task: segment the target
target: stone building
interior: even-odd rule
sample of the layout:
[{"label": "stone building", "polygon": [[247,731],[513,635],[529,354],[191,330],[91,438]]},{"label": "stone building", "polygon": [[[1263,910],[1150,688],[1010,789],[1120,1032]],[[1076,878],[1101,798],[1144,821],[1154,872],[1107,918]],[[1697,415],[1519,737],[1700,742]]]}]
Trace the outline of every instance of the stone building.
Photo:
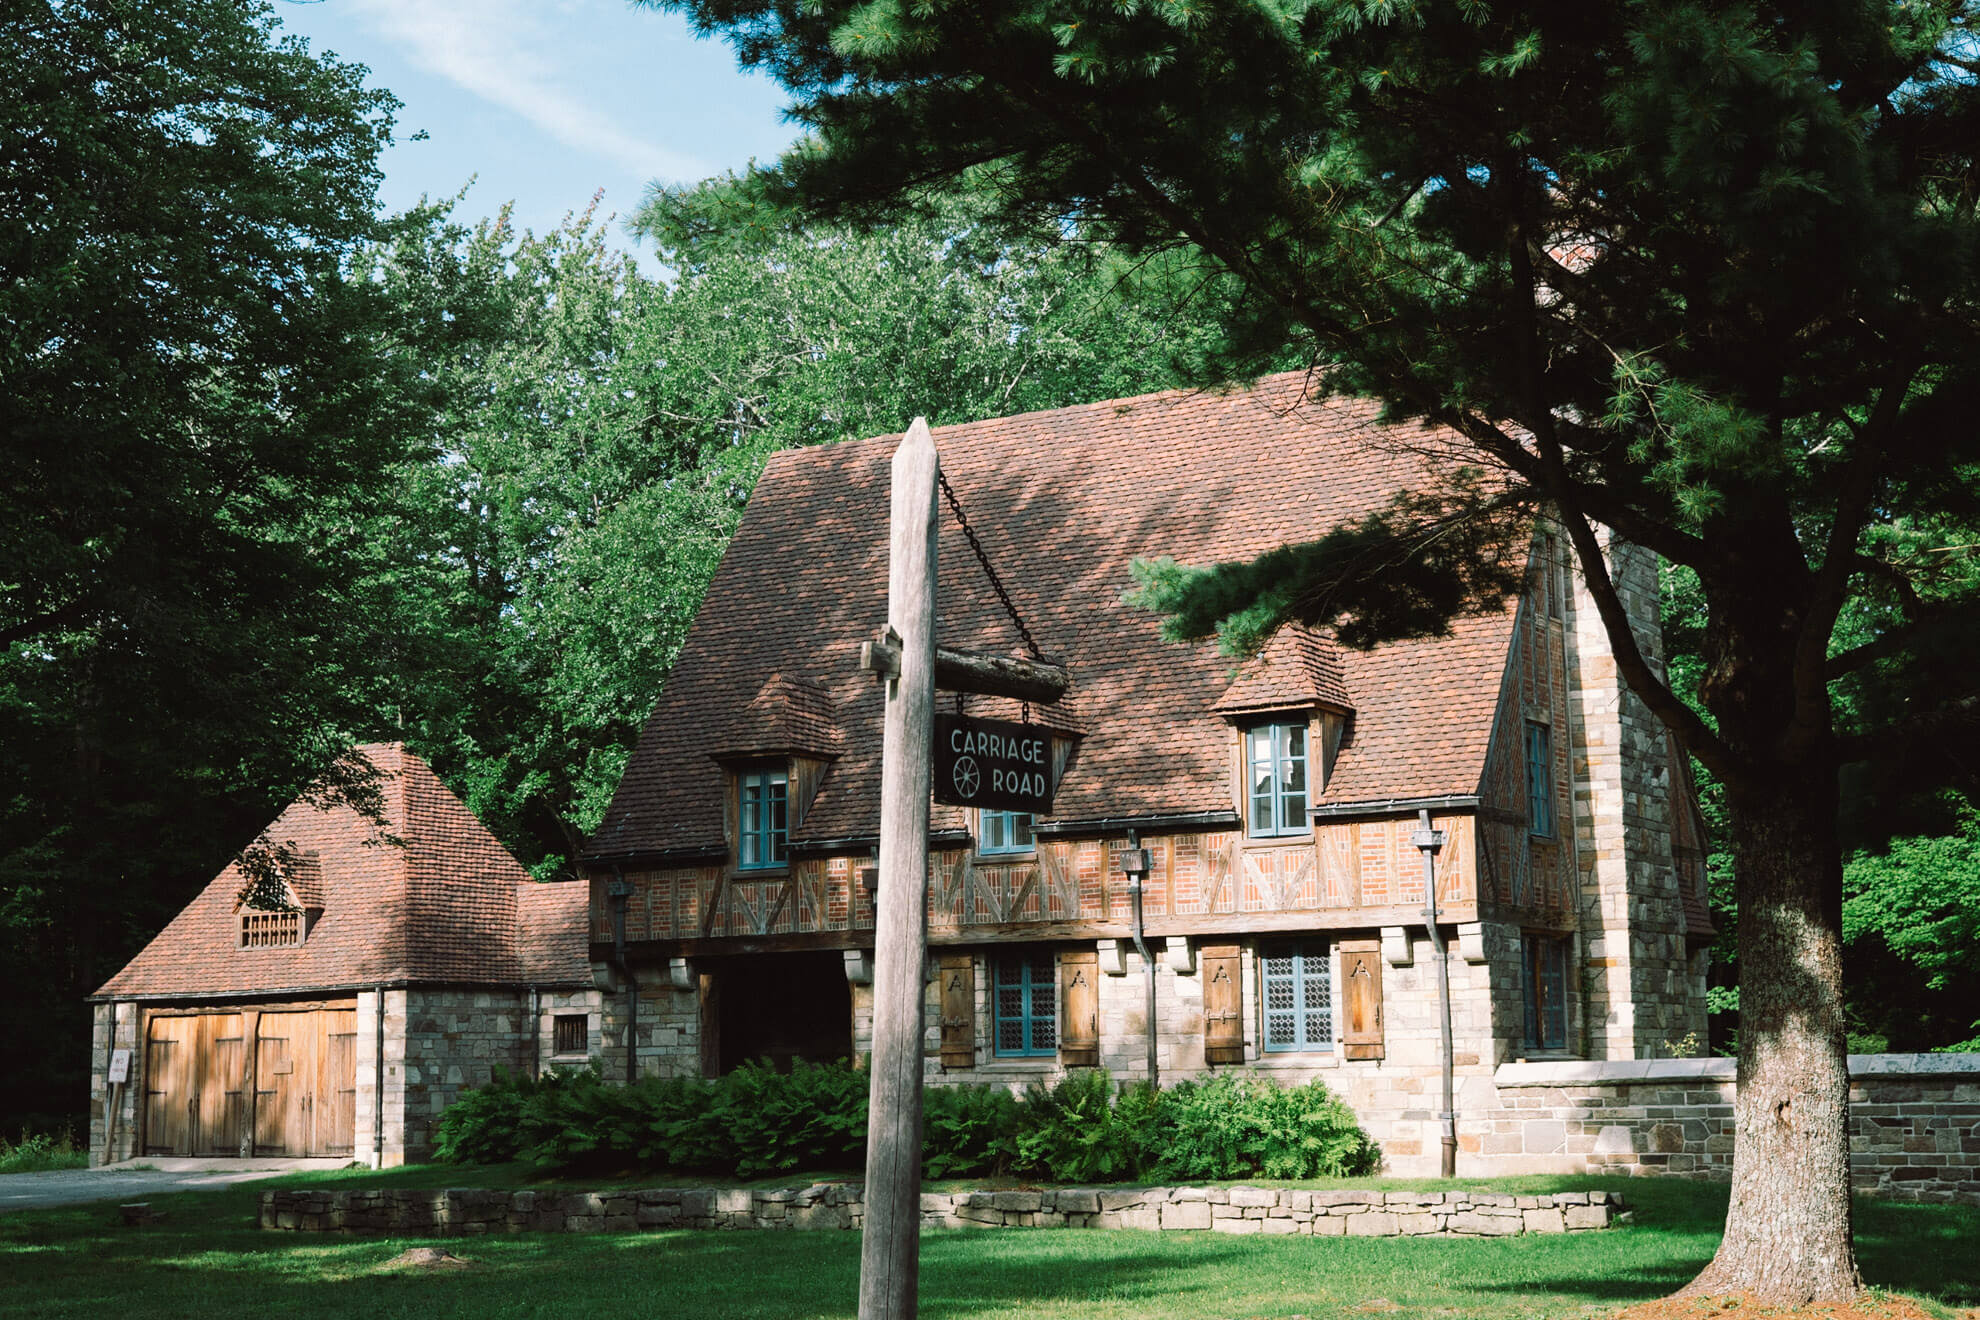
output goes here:
[{"label": "stone building", "polygon": [[[1161,640],[1160,619],[1127,602],[1135,558],[1169,555],[1188,565],[1248,558],[1358,520],[1459,462],[1455,440],[1432,429],[1379,426],[1369,404],[1305,398],[1300,375],[1227,394],[1174,392],[936,430],[943,470],[1036,641],[1072,671],[1069,696],[1046,708],[970,697],[968,715],[1031,722],[1049,741],[1056,791],[1050,816],[937,806],[931,826],[926,1066],[929,1081],[1036,1082],[1093,1063],[1124,1079],[1142,1075],[1151,1031],[1163,1082],[1242,1065],[1291,1082],[1320,1076],[1352,1105],[1396,1172],[1435,1171],[1439,1044],[1422,855],[1410,840],[1424,809],[1443,836],[1433,876],[1452,994],[1459,1085],[1516,1061],[1659,1059],[1693,1050],[1704,1035],[1706,911],[1700,823],[1682,756],[1620,681],[1605,632],[1563,549],[1543,526],[1533,529],[1526,591],[1435,636],[1352,651],[1323,631],[1288,627],[1249,663]],[[717,1074],[748,1060],[858,1056],[867,1046],[882,697],[857,651],[885,622],[890,437],[772,457],[588,854],[590,959],[614,967],[600,1041],[608,1076]],[[941,536],[938,642],[953,648],[1011,651],[1020,638],[946,511]],[[1480,1174],[1535,1166],[1520,1129],[1460,1104],[1461,1171]],[[1652,557],[1612,540],[1609,561],[1648,655],[1658,656],[1658,578]],[[1151,1024],[1121,859],[1131,834],[1152,854],[1144,920],[1158,1006]]]},{"label": "stone building", "polygon": [[534,1072],[555,1061],[583,1065],[599,1043],[599,996],[586,960],[584,886],[536,883],[418,757],[396,743],[358,749],[380,772],[383,818],[375,821],[348,806],[289,805],[265,834],[280,863],[279,885],[255,885],[231,863],[155,939],[93,996],[91,1153],[94,1162],[159,1155],[344,1156],[387,1167],[428,1155],[435,1119],[467,1087],[487,1083],[495,1066]]}]

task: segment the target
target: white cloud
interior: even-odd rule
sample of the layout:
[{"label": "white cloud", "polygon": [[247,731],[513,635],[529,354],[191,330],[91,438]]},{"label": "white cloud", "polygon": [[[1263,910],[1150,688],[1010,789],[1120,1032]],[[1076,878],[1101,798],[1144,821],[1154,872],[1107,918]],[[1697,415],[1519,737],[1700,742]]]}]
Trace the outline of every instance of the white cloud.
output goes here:
[{"label": "white cloud", "polygon": [[[645,178],[692,181],[715,172],[704,161],[645,140],[582,95],[588,75],[577,55],[581,46],[558,27],[585,24],[584,6],[563,3],[546,6],[517,0],[356,0],[354,7],[371,27],[400,47],[414,64],[489,102],[515,112],[568,147],[600,156]],[[545,22],[546,10],[563,22]]]}]

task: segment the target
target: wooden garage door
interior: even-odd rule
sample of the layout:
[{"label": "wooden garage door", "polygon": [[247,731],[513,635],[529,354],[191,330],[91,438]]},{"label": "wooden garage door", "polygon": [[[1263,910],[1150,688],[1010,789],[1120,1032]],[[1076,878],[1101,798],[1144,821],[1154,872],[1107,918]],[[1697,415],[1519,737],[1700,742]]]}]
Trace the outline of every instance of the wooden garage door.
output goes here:
[{"label": "wooden garage door", "polygon": [[355,1009],[338,1007],[303,1011],[269,1011],[261,1013],[256,1039],[254,1153],[270,1155],[346,1155],[354,1150],[356,1037]]},{"label": "wooden garage door", "polygon": [[253,1155],[348,1155],[354,1150],[356,1051],[355,1006],[336,1005],[301,1009],[153,1016],[148,1024],[145,1069],[145,1152],[168,1155],[239,1155],[249,1137]]},{"label": "wooden garage door", "polygon": [[233,1013],[153,1017],[148,1034],[146,1064],[146,1153],[172,1155],[238,1155],[245,1110],[244,1063],[246,1057],[243,1014]]}]

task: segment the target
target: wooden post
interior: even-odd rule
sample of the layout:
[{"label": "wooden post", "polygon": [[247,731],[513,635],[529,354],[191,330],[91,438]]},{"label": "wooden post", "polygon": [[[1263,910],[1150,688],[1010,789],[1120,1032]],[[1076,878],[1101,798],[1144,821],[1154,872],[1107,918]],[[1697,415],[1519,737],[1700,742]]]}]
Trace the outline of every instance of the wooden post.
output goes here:
[{"label": "wooden post", "polygon": [[926,899],[934,689],[938,458],[924,418],[916,418],[898,447],[892,466],[888,623],[900,640],[900,672],[886,681],[877,913],[876,917],[869,1131],[859,1305],[859,1320],[912,1320],[917,1311]]}]

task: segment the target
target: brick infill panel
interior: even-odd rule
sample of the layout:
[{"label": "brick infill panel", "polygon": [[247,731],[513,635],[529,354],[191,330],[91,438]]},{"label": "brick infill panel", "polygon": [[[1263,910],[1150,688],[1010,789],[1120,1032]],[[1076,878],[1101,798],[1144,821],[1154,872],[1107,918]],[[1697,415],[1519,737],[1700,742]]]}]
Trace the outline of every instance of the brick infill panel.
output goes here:
[{"label": "brick infill panel", "polygon": [[[1213,1231],[1240,1235],[1506,1237],[1532,1233],[1571,1233],[1609,1228],[1626,1210],[1620,1192],[1591,1191],[1522,1196],[1475,1191],[1305,1190],[1240,1186],[1194,1187],[1009,1189],[921,1193],[920,1216],[926,1228],[1021,1227]],[[864,1217],[863,1187],[853,1182],[774,1189],[669,1188],[603,1192],[476,1189],[265,1190],[260,1197],[260,1227],[280,1231],[441,1236],[521,1232],[625,1232],[671,1230],[808,1230],[860,1228]]]}]

